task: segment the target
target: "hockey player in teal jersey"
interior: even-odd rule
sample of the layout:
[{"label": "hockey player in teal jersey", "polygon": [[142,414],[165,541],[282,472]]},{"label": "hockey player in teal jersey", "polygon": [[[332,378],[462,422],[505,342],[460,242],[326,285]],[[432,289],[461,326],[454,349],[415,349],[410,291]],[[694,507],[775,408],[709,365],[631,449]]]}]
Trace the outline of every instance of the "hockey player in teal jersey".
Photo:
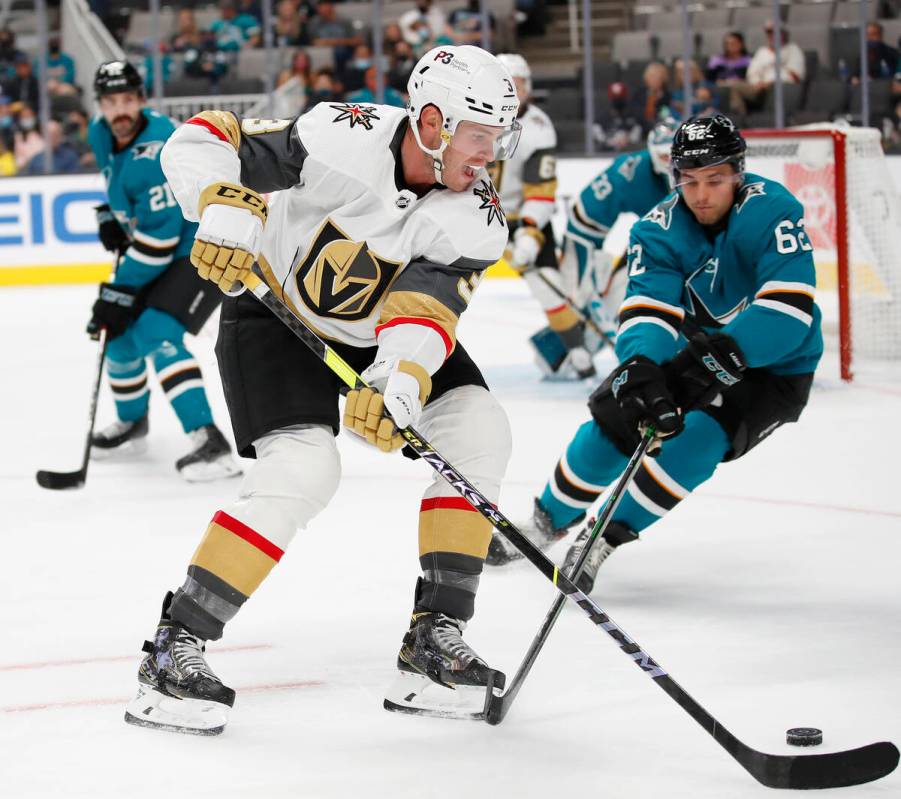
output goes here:
[{"label": "hockey player in teal jersey", "polygon": [[[712,475],[720,463],[741,457],[785,423],[797,421],[806,404],[822,347],[820,312],[814,301],[815,271],[811,245],[804,228],[803,207],[782,184],[744,172],[745,141],[728,118],[720,114],[689,119],[677,130],[671,154],[676,190],[632,227],[628,253],[628,287],[620,311],[616,350],[621,362],[588,400],[592,418],[577,430],[534,507],[532,534],[543,547],[561,539],[618,476],[638,444],[641,425],[652,424],[661,438],[656,457],[646,457],[604,534],[592,550],[579,586],[590,591],[600,564],[615,548],[634,539]],[[488,560],[498,565],[514,558],[496,537]],[[563,568],[571,569],[589,532],[586,527],[570,549]]]},{"label": "hockey player in teal jersey", "polygon": [[[610,253],[604,250],[604,241],[622,214],[644,215],[670,192],[669,156],[676,124],[672,119],[659,124],[648,134],[646,150],[620,156],[583,189],[569,210],[564,240],[563,274],[565,283],[569,283],[574,304],[609,336],[615,335],[615,315],[625,289],[624,257],[616,263]],[[534,336],[532,340],[540,358],[547,363],[549,371],[554,372],[563,362],[565,351],[554,339],[549,327]],[[595,336],[589,336],[585,342],[590,352],[597,352],[602,342]]]},{"label": "hockey player in teal jersey", "polygon": [[107,371],[115,402],[118,420],[92,437],[92,457],[100,458],[144,451],[148,429],[149,392],[146,359],[151,358],[160,383],[191,442],[191,450],[175,464],[178,471],[188,482],[210,480],[239,473],[226,440],[214,424],[198,364],[183,343],[185,332],[197,333],[221,300],[221,294],[198,277],[188,261],[197,225],[184,220],[160,166],[159,152],[176,127],[171,120],[144,107],[143,85],[135,67],[121,60],[101,64],[93,82],[101,113],[90,124],[88,139],[107,184],[109,204],[98,208],[99,236],[105,248],[118,254],[119,263],[111,283],[102,283],[87,330],[94,337],[104,328],[107,335]]}]

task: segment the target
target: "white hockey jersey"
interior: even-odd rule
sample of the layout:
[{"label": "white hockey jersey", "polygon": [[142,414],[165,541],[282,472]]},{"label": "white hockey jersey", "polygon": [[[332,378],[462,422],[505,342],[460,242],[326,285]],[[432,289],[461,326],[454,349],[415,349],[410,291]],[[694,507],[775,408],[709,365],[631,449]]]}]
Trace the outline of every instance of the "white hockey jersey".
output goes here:
[{"label": "white hockey jersey", "polygon": [[415,361],[434,374],[455,346],[455,327],[485,269],[502,255],[508,234],[501,203],[486,171],[482,170],[466,190],[458,193],[437,186],[420,198],[404,184],[400,153],[408,122],[404,109],[368,104],[322,103],[296,120],[238,120],[232,113],[204,111],[184,124],[167,143],[162,160],[167,177],[186,218],[197,219],[198,196],[205,187],[218,181],[236,182],[262,193],[272,193],[259,262],[270,288],[325,337],[357,347],[380,346],[379,355],[395,355]]},{"label": "white hockey jersey", "polygon": [[521,137],[513,156],[509,160],[497,162],[488,168],[501,198],[502,205],[510,218],[530,218],[540,230],[549,222],[553,214],[557,184],[555,151],[557,146],[557,137],[553,124],[545,112],[533,104],[529,104],[526,110],[518,119],[522,127]]}]

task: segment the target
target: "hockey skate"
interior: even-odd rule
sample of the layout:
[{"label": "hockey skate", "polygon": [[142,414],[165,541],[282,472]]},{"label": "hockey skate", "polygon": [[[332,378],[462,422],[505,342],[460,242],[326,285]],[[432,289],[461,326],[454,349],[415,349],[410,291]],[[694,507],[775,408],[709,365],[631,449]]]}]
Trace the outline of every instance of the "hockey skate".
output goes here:
[{"label": "hockey skate", "polygon": [[[611,522],[599,540],[595,540],[581,573],[576,581],[577,588],[587,595],[592,591],[600,566],[619,546],[638,539],[638,534],[619,522]],[[562,570],[567,576],[571,576],[572,572],[584,546],[588,542],[594,523],[593,518],[579,533],[567,553]]]},{"label": "hockey skate", "polygon": [[235,696],[234,690],[225,686],[208,666],[204,656],[204,642],[167,616],[173,594],[169,592],[164,600],[163,611],[153,642],[145,641],[143,650],[146,654],[139,668],[138,677],[138,695],[126,706],[125,721],[130,724],[195,735],[218,735],[224,730]]},{"label": "hockey skate", "polygon": [[231,448],[221,431],[211,423],[188,433],[194,448],[176,462],[176,469],[187,482],[206,482],[241,475],[241,470],[232,457]]},{"label": "hockey skate", "polygon": [[499,696],[505,684],[505,675],[489,667],[466,643],[461,636],[466,623],[438,612],[414,612],[409,629],[404,637],[397,663],[399,674],[385,696],[384,705],[387,710],[448,718],[483,720],[492,696]]},{"label": "hockey skate", "polygon": [[91,457],[98,460],[112,460],[144,454],[147,450],[147,437],[149,430],[148,416],[146,415],[135,421],[125,421],[117,420],[102,430],[93,434],[91,438]]},{"label": "hockey skate", "polygon": [[[548,513],[541,506],[537,497],[534,501],[534,507],[532,519],[518,528],[537,546],[542,550],[548,549],[551,545],[564,538],[571,527],[581,522],[584,518],[584,513],[568,524],[560,528],[555,528]],[[485,563],[492,566],[501,566],[515,560],[523,558],[522,553],[517,549],[500,533],[494,529]]]}]

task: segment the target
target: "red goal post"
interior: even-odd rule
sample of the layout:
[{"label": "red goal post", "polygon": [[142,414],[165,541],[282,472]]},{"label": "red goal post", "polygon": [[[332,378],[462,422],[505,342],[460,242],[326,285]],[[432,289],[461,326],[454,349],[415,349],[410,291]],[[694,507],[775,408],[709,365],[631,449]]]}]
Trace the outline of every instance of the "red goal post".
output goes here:
[{"label": "red goal post", "polygon": [[[896,190],[881,145],[881,134],[875,129],[824,124],[788,129],[750,129],[742,132],[748,142],[747,171],[777,180],[795,194],[805,207],[805,224],[817,262],[818,292],[824,316],[824,336],[837,338],[841,377],[851,381],[853,360],[866,357],[901,358],[901,201]],[[824,300],[834,290],[837,300],[830,305]]]}]

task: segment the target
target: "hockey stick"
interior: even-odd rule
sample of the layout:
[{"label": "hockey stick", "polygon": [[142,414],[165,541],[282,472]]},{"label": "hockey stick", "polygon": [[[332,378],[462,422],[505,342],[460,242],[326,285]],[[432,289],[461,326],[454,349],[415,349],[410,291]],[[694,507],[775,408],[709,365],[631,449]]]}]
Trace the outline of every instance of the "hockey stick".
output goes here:
[{"label": "hockey stick", "polygon": [[[553,583],[559,592],[570,599],[605,633],[612,638],[627,656],[695,720],[744,768],[761,783],[772,788],[810,789],[851,786],[876,780],[892,772],[898,764],[899,752],[893,743],[882,742],[840,752],[811,755],[772,755],[754,750],[736,738],[694,699],[592,600],[581,592],[552,562],[412,427],[407,427],[399,431],[409,446],[440,475],[478,512],[484,517],[548,579]],[[354,369],[270,290],[255,267],[255,271],[245,280],[245,284],[260,301],[301,340],[351,389],[366,387],[366,383]]]},{"label": "hockey stick", "polygon": [[541,267],[534,266],[521,272],[524,278],[526,274],[533,274],[539,278],[556,296],[568,304],[578,319],[593,330],[599,337],[602,343],[612,345],[611,337],[601,329],[599,325],[590,317],[585,314],[576,306],[575,301],[556,285],[541,271]]},{"label": "hockey stick", "polygon": [[100,345],[98,352],[88,416],[88,428],[81,466],[78,470],[70,472],[58,472],[46,470],[39,470],[36,474],[36,481],[42,488],[56,490],[81,488],[85,484],[89,461],[99,393],[107,347],[107,339],[106,330],[102,329],[99,334]]},{"label": "hockey stick", "polygon": [[[510,685],[502,695],[492,697],[485,717],[489,724],[496,725],[502,722],[510,708],[558,619],[566,600],[565,594],[559,594],[555,599],[542,624],[525,655]],[[579,556],[571,572],[566,576],[575,583],[582,572],[590,551],[597,540],[603,533],[639,468],[644,456],[655,437],[653,428],[648,428],[639,445],[627,464],[623,473],[603,507]]]}]

